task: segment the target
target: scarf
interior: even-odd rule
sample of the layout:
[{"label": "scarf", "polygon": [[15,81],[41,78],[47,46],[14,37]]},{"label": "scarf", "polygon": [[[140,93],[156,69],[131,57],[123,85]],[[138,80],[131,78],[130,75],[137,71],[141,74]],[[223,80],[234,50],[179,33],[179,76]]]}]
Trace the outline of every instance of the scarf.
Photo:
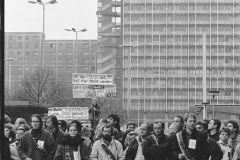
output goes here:
[{"label": "scarf", "polygon": [[64,136],[59,143],[59,144],[63,145],[67,145],[75,147],[79,147],[77,146],[80,145],[85,139],[80,136],[82,135],[78,134],[76,135],[78,136],[72,137],[68,134]]},{"label": "scarf", "polygon": [[108,148],[105,144],[101,144],[102,148],[105,152],[108,156],[109,155],[111,160],[117,160],[114,155]]},{"label": "scarf", "polygon": [[182,135],[182,130],[180,133],[179,131],[176,135],[179,145],[180,148],[183,154],[186,159],[187,160],[196,160],[194,158],[190,153],[186,147],[184,143]]},{"label": "scarf", "polygon": [[[65,145],[65,160],[72,160],[70,154],[70,152],[69,145]],[[74,160],[81,160],[80,149],[80,145],[78,145],[78,157],[74,157]]]},{"label": "scarf", "polygon": [[30,133],[31,139],[36,149],[37,149],[46,156],[47,154],[47,152],[43,147],[39,146],[38,141],[38,139],[42,131],[41,128],[39,129],[32,129]]}]

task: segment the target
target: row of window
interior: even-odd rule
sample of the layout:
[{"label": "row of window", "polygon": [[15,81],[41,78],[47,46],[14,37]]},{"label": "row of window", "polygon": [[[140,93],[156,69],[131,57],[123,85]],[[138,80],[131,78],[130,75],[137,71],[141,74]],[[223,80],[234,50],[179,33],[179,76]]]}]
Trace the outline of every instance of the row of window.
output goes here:
[{"label": "row of window", "polygon": [[172,21],[207,21],[226,21],[239,20],[239,17],[235,17],[227,15],[223,15],[219,14],[218,16],[215,14],[210,17],[211,16],[201,15],[200,14],[188,16],[182,15],[167,15],[169,16],[163,15],[155,14],[153,15],[147,15],[146,17],[143,15],[136,15],[129,17],[131,16],[127,15],[124,18],[125,22],[130,21],[134,22],[137,21]]},{"label": "row of window", "polygon": [[[156,79],[150,80],[152,79],[146,79],[144,82],[143,77],[141,80],[140,78],[138,79],[134,78],[136,79],[131,79],[131,85],[135,87],[138,85],[141,86],[145,85],[146,87],[161,85],[188,85],[188,81],[185,79],[177,78],[171,79],[167,79],[167,81],[164,79],[158,80],[160,79]],[[217,81],[216,79],[211,79],[211,83],[209,78],[208,80],[207,78],[207,85],[220,85],[218,86],[227,85],[240,85],[240,80],[238,79],[232,80],[234,79],[227,79],[225,80],[221,79]],[[198,85],[202,86],[202,79],[196,79],[198,80],[192,79],[189,80],[189,85]],[[126,86],[128,86],[128,82],[126,79],[124,82],[125,87]]]},{"label": "row of window", "polygon": [[[75,47],[75,44],[78,49],[84,48],[82,49],[92,48],[96,48],[97,44],[93,43],[94,44],[84,43],[76,43],[78,44],[72,43],[67,43],[65,44],[58,44],[58,48],[63,48],[72,49],[74,45]],[[45,46],[47,48],[56,48],[56,44],[52,44],[54,43],[50,44],[46,43]]]},{"label": "row of window", "polygon": [[[137,76],[135,75],[149,75],[153,76],[158,77],[160,73],[160,77],[182,77],[182,74],[184,77],[191,76],[196,76],[201,77],[202,75],[202,70],[160,70],[160,71],[157,69],[144,69],[140,68],[142,69],[131,69],[130,72],[130,76],[135,77]],[[225,77],[238,77],[240,74],[240,70],[238,69],[232,70],[234,69],[226,70],[222,70],[218,69],[220,70],[212,70],[214,71],[207,70],[207,75],[216,75],[221,76],[221,75]],[[123,72],[123,74],[125,77],[129,77],[129,73],[127,69]]]},{"label": "row of window", "polygon": [[[8,55],[13,56],[21,56],[23,52],[24,51],[8,51]],[[39,54],[39,52],[37,51],[25,51],[25,55],[28,56],[40,55]],[[64,52],[58,52],[58,55],[61,56],[64,54],[68,55],[72,55],[74,53],[69,51],[67,52],[62,53]],[[56,52],[48,52],[46,53],[44,54],[46,55],[56,55]],[[82,55],[86,56],[90,54],[91,53],[87,51],[83,51],[85,52],[82,52]],[[94,56],[96,55],[96,52],[91,52],[93,57]],[[81,52],[77,52],[77,55],[81,55]],[[5,51],[5,55],[7,54]]]},{"label": "row of window", "polygon": [[[152,32],[150,31],[158,32],[156,31],[167,32],[174,32],[172,31],[179,32],[188,32],[189,29],[189,32],[196,32],[197,35],[197,32],[209,32],[211,29],[211,32],[217,32],[217,31],[222,34],[226,36],[224,37],[228,36],[229,33],[232,34],[233,34],[233,31],[237,33],[238,32],[240,31],[240,27],[235,27],[234,29],[231,27],[225,26],[227,27],[208,27],[210,26],[194,27],[181,26],[167,27],[167,28],[164,26],[154,25],[143,27],[145,26],[133,25],[131,27],[131,31],[145,31]],[[130,31],[130,27],[129,26],[125,26],[124,29],[125,32],[129,32]],[[156,35],[154,36],[161,37],[166,35]],[[183,34],[178,36],[188,36]],[[228,34],[224,34],[226,31]],[[191,36],[193,36],[192,34]],[[213,34],[212,36],[214,36]],[[221,36],[220,34],[219,36]],[[224,33],[221,33],[222,32]]]},{"label": "row of window", "polygon": [[[234,9],[238,9],[239,5],[238,3],[238,6],[233,6],[233,1],[232,4],[224,4],[218,3],[218,6],[216,2],[214,5],[214,2],[211,6],[208,4],[200,4],[197,2],[198,3],[195,7],[195,4],[193,3],[190,5],[189,6],[185,4],[181,4],[177,3],[173,5],[162,4],[156,3],[144,5],[142,4],[131,4],[131,8],[130,5],[125,5],[124,8],[125,11],[130,11],[128,10],[134,11],[134,10],[138,11],[140,10],[144,11],[145,9],[149,11],[154,10],[169,10],[167,11],[174,10],[188,10],[188,6],[190,10],[211,10],[227,10],[231,11]],[[236,2],[235,4],[237,4]]]},{"label": "row of window", "polygon": [[[37,41],[41,38],[38,36],[8,36],[8,40],[14,40],[16,37],[16,40],[20,41],[24,39],[27,40],[33,40]],[[6,36],[5,37],[6,39]]]},{"label": "row of window", "polygon": [[[169,57],[167,60],[165,58],[153,57],[152,59],[132,58],[131,59],[131,64],[129,65],[138,64],[160,64],[174,64],[172,63],[179,64],[185,64],[189,62],[189,64],[202,64],[202,58],[188,58],[190,59],[182,58],[176,58],[174,59]],[[225,62],[227,64],[234,64],[232,63],[240,64],[240,58],[238,57],[232,58],[234,57],[224,59],[222,58],[218,58],[214,57],[210,59],[207,59],[207,63],[209,66],[210,62],[212,64],[219,64],[219,66],[224,66]],[[128,64],[128,60],[126,59],[125,58],[126,64]]]}]

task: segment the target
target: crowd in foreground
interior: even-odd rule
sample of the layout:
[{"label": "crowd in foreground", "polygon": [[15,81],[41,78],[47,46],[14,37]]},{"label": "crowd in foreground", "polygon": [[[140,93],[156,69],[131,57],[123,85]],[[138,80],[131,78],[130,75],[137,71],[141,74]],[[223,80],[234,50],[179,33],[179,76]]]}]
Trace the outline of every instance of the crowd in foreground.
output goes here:
[{"label": "crowd in foreground", "polygon": [[11,124],[11,119],[10,115],[6,113],[5,118],[4,136],[5,140],[4,145],[4,160],[240,160],[240,143],[239,126],[236,121],[230,120],[226,123],[221,123],[219,119],[206,119],[196,122],[196,118],[194,114],[190,113],[186,113],[184,117],[178,116],[175,117],[169,127],[165,128],[165,122],[157,121],[153,123],[142,123],[138,128],[134,122],[127,123],[127,127],[124,133],[120,128],[120,120],[118,114],[111,114],[105,119],[101,118],[95,130],[87,127],[82,127],[81,122],[75,120],[68,122],[59,120],[53,115],[46,118],[44,122],[40,116],[36,114],[31,116],[30,127],[24,118],[19,118],[15,121],[15,125]]}]

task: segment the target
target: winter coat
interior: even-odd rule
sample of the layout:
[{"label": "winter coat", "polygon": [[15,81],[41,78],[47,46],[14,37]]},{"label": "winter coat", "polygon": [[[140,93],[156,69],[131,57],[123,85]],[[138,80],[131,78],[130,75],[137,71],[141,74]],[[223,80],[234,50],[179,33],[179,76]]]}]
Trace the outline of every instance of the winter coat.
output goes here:
[{"label": "winter coat", "polygon": [[209,156],[211,156],[211,160],[222,160],[223,156],[223,153],[220,146],[219,145],[216,141],[208,137],[208,146]]},{"label": "winter coat", "polygon": [[58,130],[57,132],[54,136],[53,134],[54,141],[55,139],[56,144],[59,144],[59,141],[64,137],[65,133],[59,129]]},{"label": "winter coat", "polygon": [[167,136],[163,134],[162,136],[158,138],[158,145],[157,145],[155,140],[153,136],[155,136],[156,135],[151,135],[147,137],[145,141],[144,140],[142,144],[143,150],[143,154],[145,158],[145,160],[164,160],[169,159],[170,155],[172,140],[172,139]]},{"label": "winter coat", "polygon": [[141,143],[142,141],[142,140],[139,136],[135,138],[131,141],[129,146],[126,152],[125,160],[134,160],[136,156],[137,152],[139,146],[137,138],[138,138]]},{"label": "winter coat", "polygon": [[[208,149],[207,134],[200,132],[195,129],[193,131],[191,137],[191,139],[196,140],[196,145],[195,149],[193,149],[189,148],[189,145],[187,141],[187,131],[184,129],[182,132],[183,141],[185,146],[188,150],[191,155],[196,159],[194,160],[208,160],[209,156]],[[179,146],[179,145],[176,135],[173,140],[172,148],[171,159],[174,160],[179,160],[178,155],[181,154],[182,154],[182,152]]]},{"label": "winter coat", "polygon": [[[103,149],[101,145],[104,143],[103,140],[104,139],[99,139],[101,140],[97,140],[93,145],[92,151],[91,154],[91,160],[100,160],[98,159],[106,160],[110,160],[109,156],[106,153]],[[112,140],[109,146],[108,147],[108,148],[113,154],[117,160],[124,160],[125,158],[125,156],[123,154],[123,148],[120,142],[117,140],[112,139]]]},{"label": "winter coat", "polygon": [[4,135],[3,144],[3,148],[4,146],[3,150],[4,152],[0,154],[3,154],[3,157],[2,155],[0,156],[4,158],[4,160],[10,160],[11,155],[10,150],[9,143],[9,139],[5,136]]},{"label": "winter coat", "polygon": [[65,160],[65,153],[66,145],[70,146],[69,147],[69,151],[71,159],[74,159],[74,155],[73,153],[74,151],[78,151],[78,147],[80,144],[80,152],[81,160],[89,160],[89,157],[90,153],[89,153],[87,145],[85,139],[80,136],[82,135],[79,134],[75,137],[74,138],[70,137],[71,136],[67,134],[61,139],[57,147],[54,160]]},{"label": "winter coat", "polygon": [[56,144],[52,136],[49,132],[42,129],[41,128],[40,134],[38,138],[38,140],[40,140],[44,142],[44,144],[43,148],[46,150],[47,154],[47,156],[38,149],[36,147],[33,142],[31,138],[31,130],[24,133],[24,134],[20,140],[19,151],[20,158],[23,159],[30,158],[34,160],[53,160],[55,154],[56,148]]}]

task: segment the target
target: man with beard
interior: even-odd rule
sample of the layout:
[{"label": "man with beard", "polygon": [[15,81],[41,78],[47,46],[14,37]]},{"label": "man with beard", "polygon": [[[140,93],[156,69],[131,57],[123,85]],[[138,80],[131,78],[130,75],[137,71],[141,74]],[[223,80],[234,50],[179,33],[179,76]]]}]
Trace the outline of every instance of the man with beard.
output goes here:
[{"label": "man with beard", "polygon": [[154,133],[146,138],[146,139],[142,144],[142,148],[143,148],[142,152],[145,158],[145,160],[165,160],[170,159],[171,143],[171,138],[170,138],[166,135],[164,135],[164,123],[160,121],[158,121],[154,123],[153,127]]},{"label": "man with beard", "polygon": [[53,115],[48,116],[45,120],[45,125],[47,129],[51,132],[52,136],[54,139],[57,145],[59,142],[63,137],[65,135],[64,132],[63,132],[59,129],[57,117]]},{"label": "man with beard", "polygon": [[107,160],[124,160],[125,158],[123,154],[123,149],[121,144],[119,141],[112,139],[113,129],[111,126],[107,125],[102,128],[102,138],[94,143],[91,154],[91,160],[100,160],[98,159]]},{"label": "man with beard", "polygon": [[173,140],[172,148],[172,152],[171,159],[174,160],[192,159],[199,160],[208,160],[208,148],[207,135],[203,133],[196,130],[195,127],[196,121],[196,117],[194,114],[190,113],[186,113],[184,117],[185,126],[184,130],[176,134],[176,135]]},{"label": "man with beard", "polygon": [[56,148],[56,144],[52,136],[49,132],[42,129],[43,123],[41,117],[37,114],[35,114],[31,116],[31,123],[32,129],[29,131],[25,132],[21,139],[20,138],[19,154],[21,159],[28,160],[53,160],[55,154]]}]

